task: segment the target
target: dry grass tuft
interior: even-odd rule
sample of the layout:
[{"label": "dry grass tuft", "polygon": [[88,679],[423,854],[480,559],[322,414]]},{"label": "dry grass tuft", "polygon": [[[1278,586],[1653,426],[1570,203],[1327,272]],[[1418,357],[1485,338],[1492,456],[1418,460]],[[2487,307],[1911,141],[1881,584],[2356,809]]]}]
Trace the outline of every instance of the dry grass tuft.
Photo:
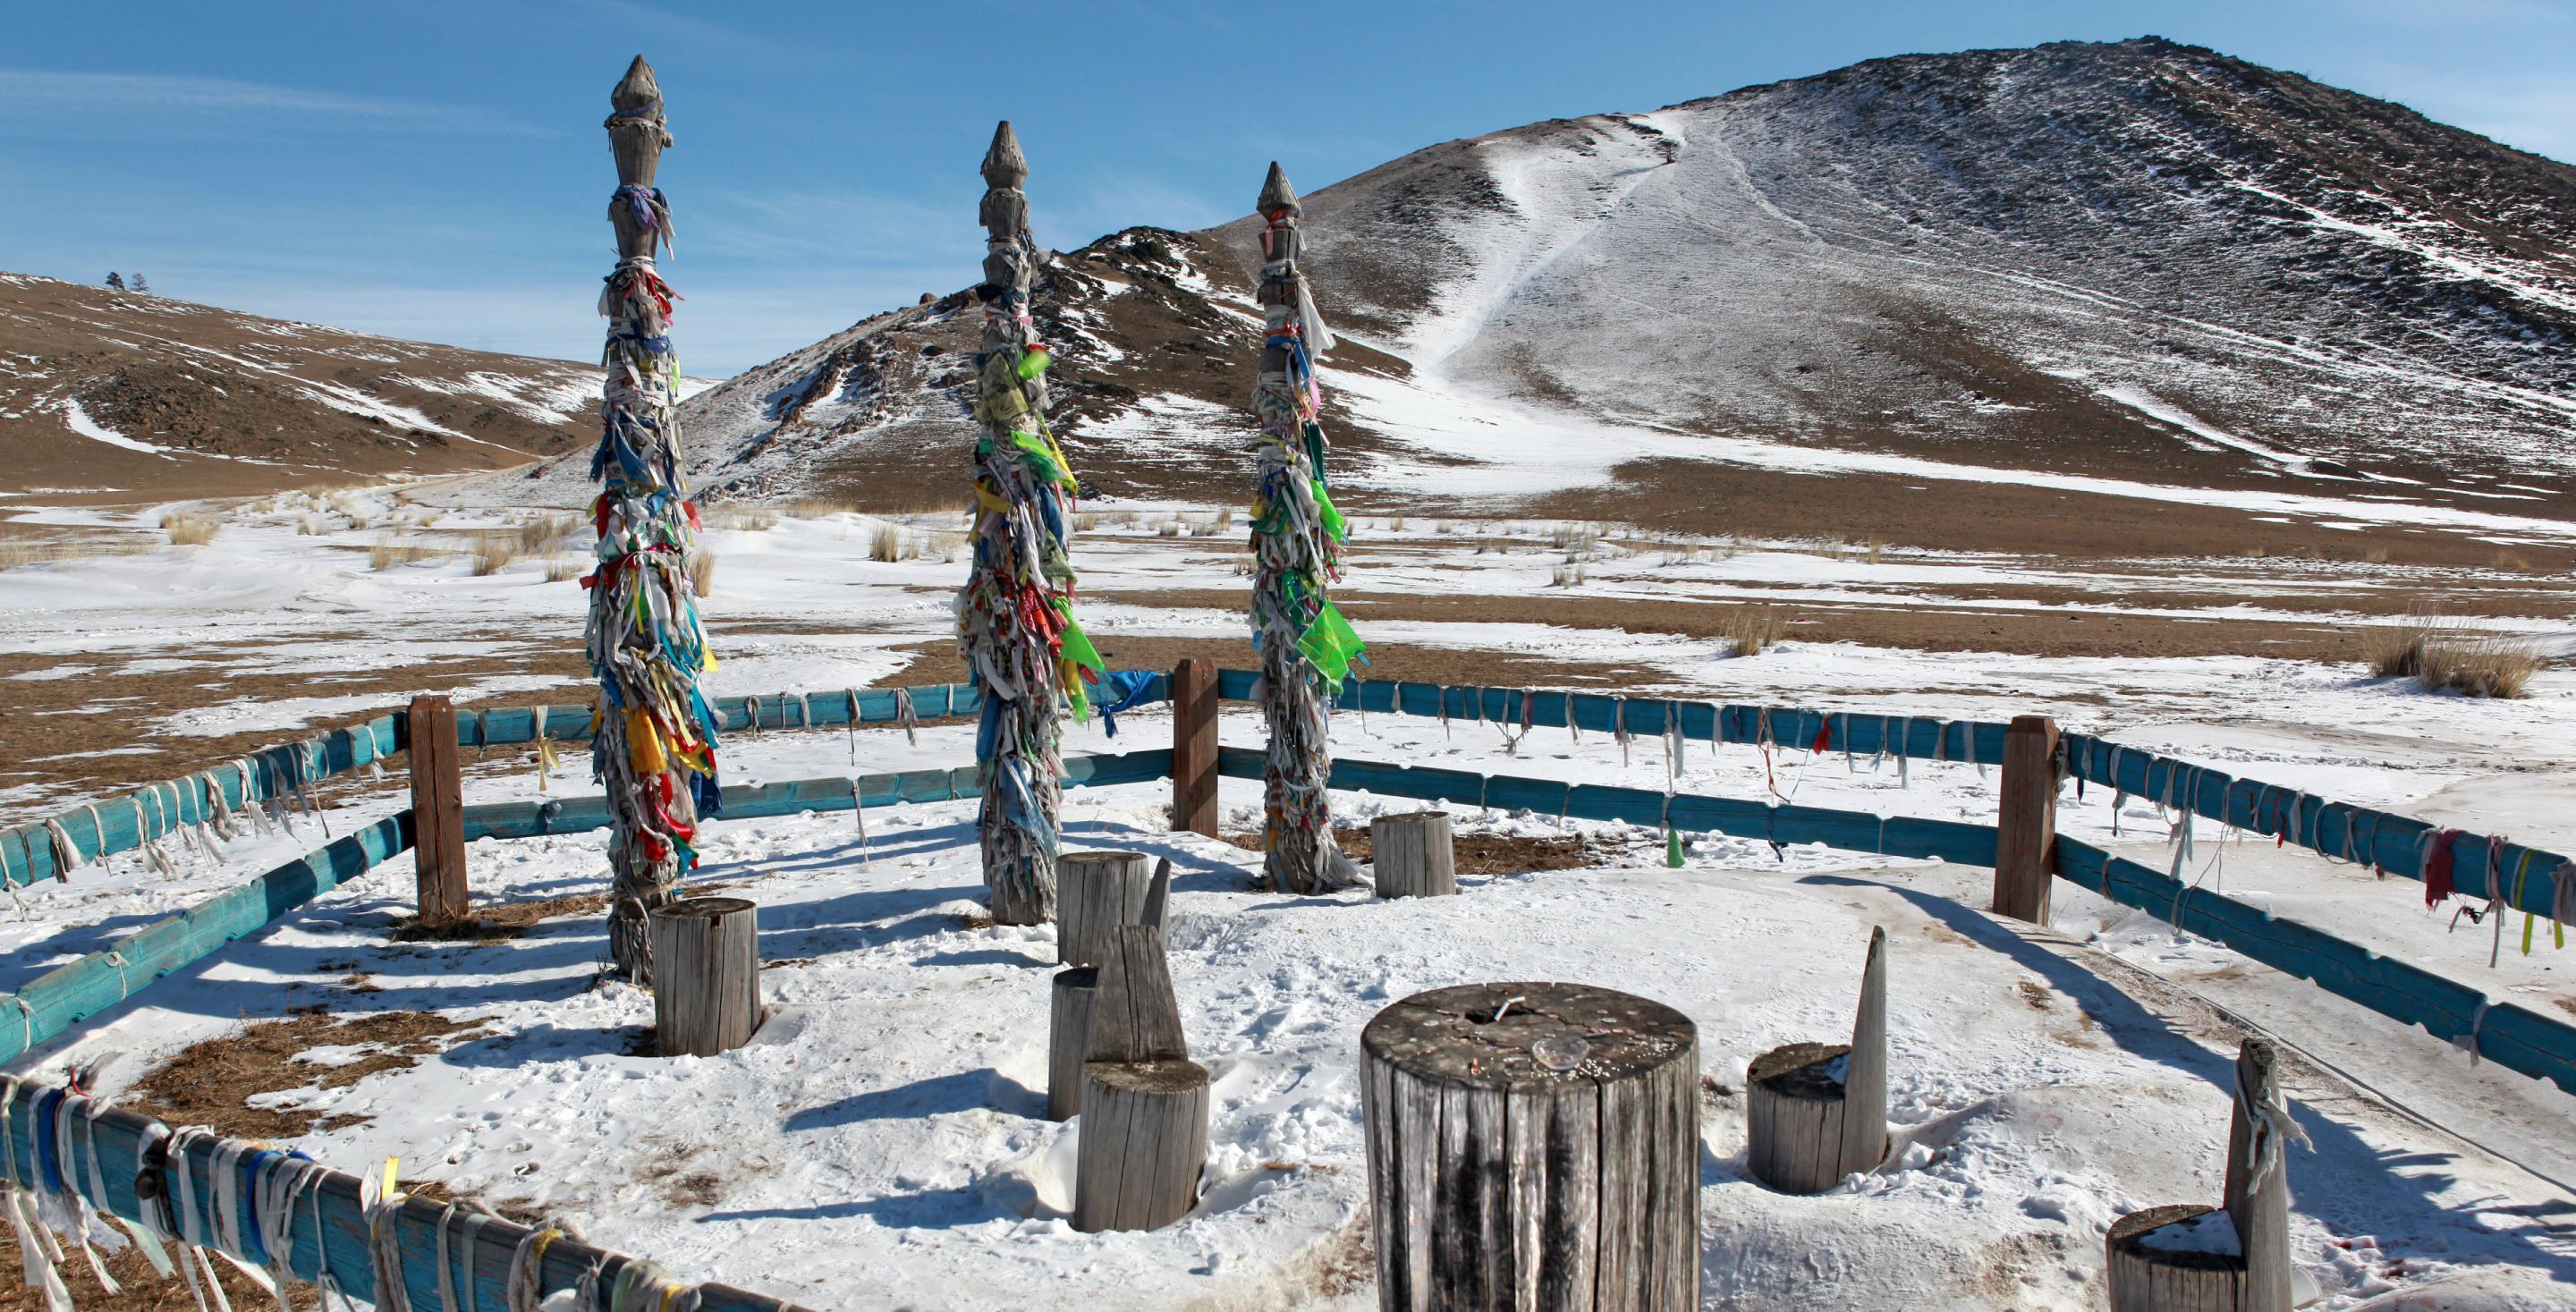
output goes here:
[{"label": "dry grass tuft", "polygon": [[2428,691],[2454,690],[2473,697],[2517,699],[2525,695],[2530,679],[2547,663],[2537,643],[2527,636],[2465,627],[2428,612],[2413,612],[2398,622],[2366,626],[2362,636],[2365,660],[2374,678],[2412,678]]},{"label": "dry grass tuft", "polygon": [[426,543],[385,538],[370,545],[369,552],[369,565],[372,570],[380,571],[400,565],[416,564],[443,554],[440,550]]},{"label": "dry grass tuft", "polygon": [[515,535],[506,533],[491,533],[477,537],[471,555],[471,574],[476,577],[485,577],[498,573],[516,560],[519,554],[519,543]]},{"label": "dry grass tuft", "polygon": [[1778,612],[1770,606],[1741,606],[1730,611],[1719,631],[1734,657],[1747,657],[1757,655],[1778,642],[1782,625]]},{"label": "dry grass tuft", "polygon": [[586,572],[583,563],[569,558],[555,557],[545,561],[545,578],[548,583],[561,583],[579,578]]},{"label": "dry grass tuft", "polygon": [[695,596],[703,598],[712,596],[712,583],[717,562],[716,553],[702,545],[690,553],[688,566],[692,589]]},{"label": "dry grass tuft", "polygon": [[1563,588],[1578,587],[1586,581],[1586,573],[1584,564],[1570,558],[1567,562],[1557,566],[1553,573],[1553,586]]},{"label": "dry grass tuft", "polygon": [[777,527],[782,518],[778,510],[765,506],[736,506],[719,507],[705,517],[709,528],[743,531],[767,531]]},{"label": "dry grass tuft", "polygon": [[804,520],[824,519],[839,515],[856,513],[856,507],[846,502],[816,498],[807,498],[791,502],[785,508],[785,512],[789,517]]},{"label": "dry grass tuft", "polygon": [[905,534],[900,526],[888,523],[879,525],[873,532],[870,539],[869,560],[880,563],[891,563],[899,561],[903,558],[905,544]]},{"label": "dry grass tuft", "polygon": [[539,516],[522,522],[517,526],[515,542],[521,554],[534,555],[549,552],[561,541],[572,534],[582,522],[578,516],[567,514]]},{"label": "dry grass tuft", "polygon": [[173,512],[162,519],[160,527],[167,533],[170,543],[175,546],[195,546],[210,543],[219,531],[221,525],[214,518],[192,512]]}]

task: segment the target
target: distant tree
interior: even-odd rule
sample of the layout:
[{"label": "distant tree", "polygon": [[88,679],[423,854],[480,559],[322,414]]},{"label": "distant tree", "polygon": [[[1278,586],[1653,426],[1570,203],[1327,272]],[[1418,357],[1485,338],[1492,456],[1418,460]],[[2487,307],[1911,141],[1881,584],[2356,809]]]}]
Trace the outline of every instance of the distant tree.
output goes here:
[{"label": "distant tree", "polygon": [[118,290],[126,290],[126,284],[117,272],[111,270],[106,279],[106,286]]},{"label": "distant tree", "polygon": [[139,273],[134,276],[131,286],[134,291],[145,294],[150,294],[150,289],[148,283],[144,276]]}]

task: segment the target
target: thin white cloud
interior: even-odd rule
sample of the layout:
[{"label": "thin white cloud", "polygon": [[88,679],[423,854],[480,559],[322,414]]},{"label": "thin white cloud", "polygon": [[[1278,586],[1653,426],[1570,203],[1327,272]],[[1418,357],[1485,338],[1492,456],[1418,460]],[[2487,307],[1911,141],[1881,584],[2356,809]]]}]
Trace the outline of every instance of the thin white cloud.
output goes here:
[{"label": "thin white cloud", "polygon": [[152,74],[76,72],[0,68],[0,113],[27,119],[61,120],[78,116],[94,127],[107,120],[147,115],[165,124],[174,119],[203,125],[256,124],[383,132],[409,130],[446,132],[469,131],[514,133],[528,130],[477,109],[355,96],[274,84],[221,78]]}]

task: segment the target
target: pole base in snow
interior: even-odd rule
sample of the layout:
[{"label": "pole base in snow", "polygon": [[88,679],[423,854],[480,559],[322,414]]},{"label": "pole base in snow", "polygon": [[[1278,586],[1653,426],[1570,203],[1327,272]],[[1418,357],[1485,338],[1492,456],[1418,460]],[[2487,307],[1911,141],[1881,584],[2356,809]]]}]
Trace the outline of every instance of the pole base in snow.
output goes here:
[{"label": "pole base in snow", "polygon": [[[2113,1312],[2236,1312],[2256,1306],[2248,1297],[2248,1273],[2243,1256],[2232,1251],[2236,1239],[2230,1218],[2220,1209],[2196,1203],[2155,1207],[2123,1216],[2112,1225],[2105,1240],[2108,1304]],[[2201,1233],[2213,1225],[2224,1231],[2212,1252]]]},{"label": "pole base in snow", "polygon": [[1049,1118],[1061,1122],[1081,1112],[1082,1073],[1090,1040],[1091,1019],[1097,992],[1099,970],[1089,966],[1059,971],[1052,981],[1047,1094]]},{"label": "pole base in snow", "polygon": [[1448,896],[1456,893],[1454,845],[1450,815],[1442,811],[1376,817],[1370,827],[1377,895],[1384,898]]}]

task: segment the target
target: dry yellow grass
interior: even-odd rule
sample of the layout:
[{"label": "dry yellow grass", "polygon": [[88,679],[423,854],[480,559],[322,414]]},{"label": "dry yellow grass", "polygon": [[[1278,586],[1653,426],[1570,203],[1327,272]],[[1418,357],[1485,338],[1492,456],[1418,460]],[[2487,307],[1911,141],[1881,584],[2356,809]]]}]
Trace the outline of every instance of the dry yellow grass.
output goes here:
[{"label": "dry yellow grass", "polygon": [[905,542],[905,534],[900,526],[888,523],[879,525],[870,536],[869,559],[874,562],[889,563],[900,561],[903,557]]},{"label": "dry yellow grass", "polygon": [[827,518],[837,515],[855,513],[857,508],[846,502],[816,498],[807,498],[791,502],[785,508],[785,513],[792,518],[807,520]]},{"label": "dry yellow grass", "polygon": [[702,546],[690,554],[688,567],[693,594],[701,598],[711,596],[717,557],[713,551]]},{"label": "dry yellow grass", "polygon": [[2462,626],[2431,612],[2417,611],[2395,622],[2366,626],[2362,635],[2365,662],[2375,678],[2412,678],[2429,691],[2454,690],[2473,697],[2519,699],[2546,660],[2536,642],[2528,636]]},{"label": "dry yellow grass", "polygon": [[219,522],[208,516],[191,512],[174,512],[164,516],[160,525],[167,534],[171,545],[204,545],[212,541],[221,528]]},{"label": "dry yellow grass", "polygon": [[500,533],[481,535],[475,542],[471,555],[471,573],[477,577],[491,576],[504,569],[518,558],[519,544],[515,535]]},{"label": "dry yellow grass", "polygon": [[1780,640],[1781,621],[1777,611],[1770,606],[1741,606],[1730,611],[1719,631],[1731,654],[1738,657],[1757,655]]},{"label": "dry yellow grass", "polygon": [[781,514],[775,509],[764,506],[737,506],[721,507],[707,513],[706,522],[710,528],[744,531],[766,531],[776,528],[781,521]]},{"label": "dry yellow grass", "polygon": [[515,543],[520,553],[532,555],[550,551],[556,544],[573,533],[582,524],[579,516],[568,514],[542,515],[522,521],[517,525]]},{"label": "dry yellow grass", "polygon": [[546,581],[550,583],[560,583],[579,578],[586,572],[582,563],[569,558],[557,557],[546,561]]},{"label": "dry yellow grass", "polygon": [[380,571],[399,565],[415,564],[444,553],[439,549],[426,543],[385,538],[370,545],[369,552],[370,569]]}]

